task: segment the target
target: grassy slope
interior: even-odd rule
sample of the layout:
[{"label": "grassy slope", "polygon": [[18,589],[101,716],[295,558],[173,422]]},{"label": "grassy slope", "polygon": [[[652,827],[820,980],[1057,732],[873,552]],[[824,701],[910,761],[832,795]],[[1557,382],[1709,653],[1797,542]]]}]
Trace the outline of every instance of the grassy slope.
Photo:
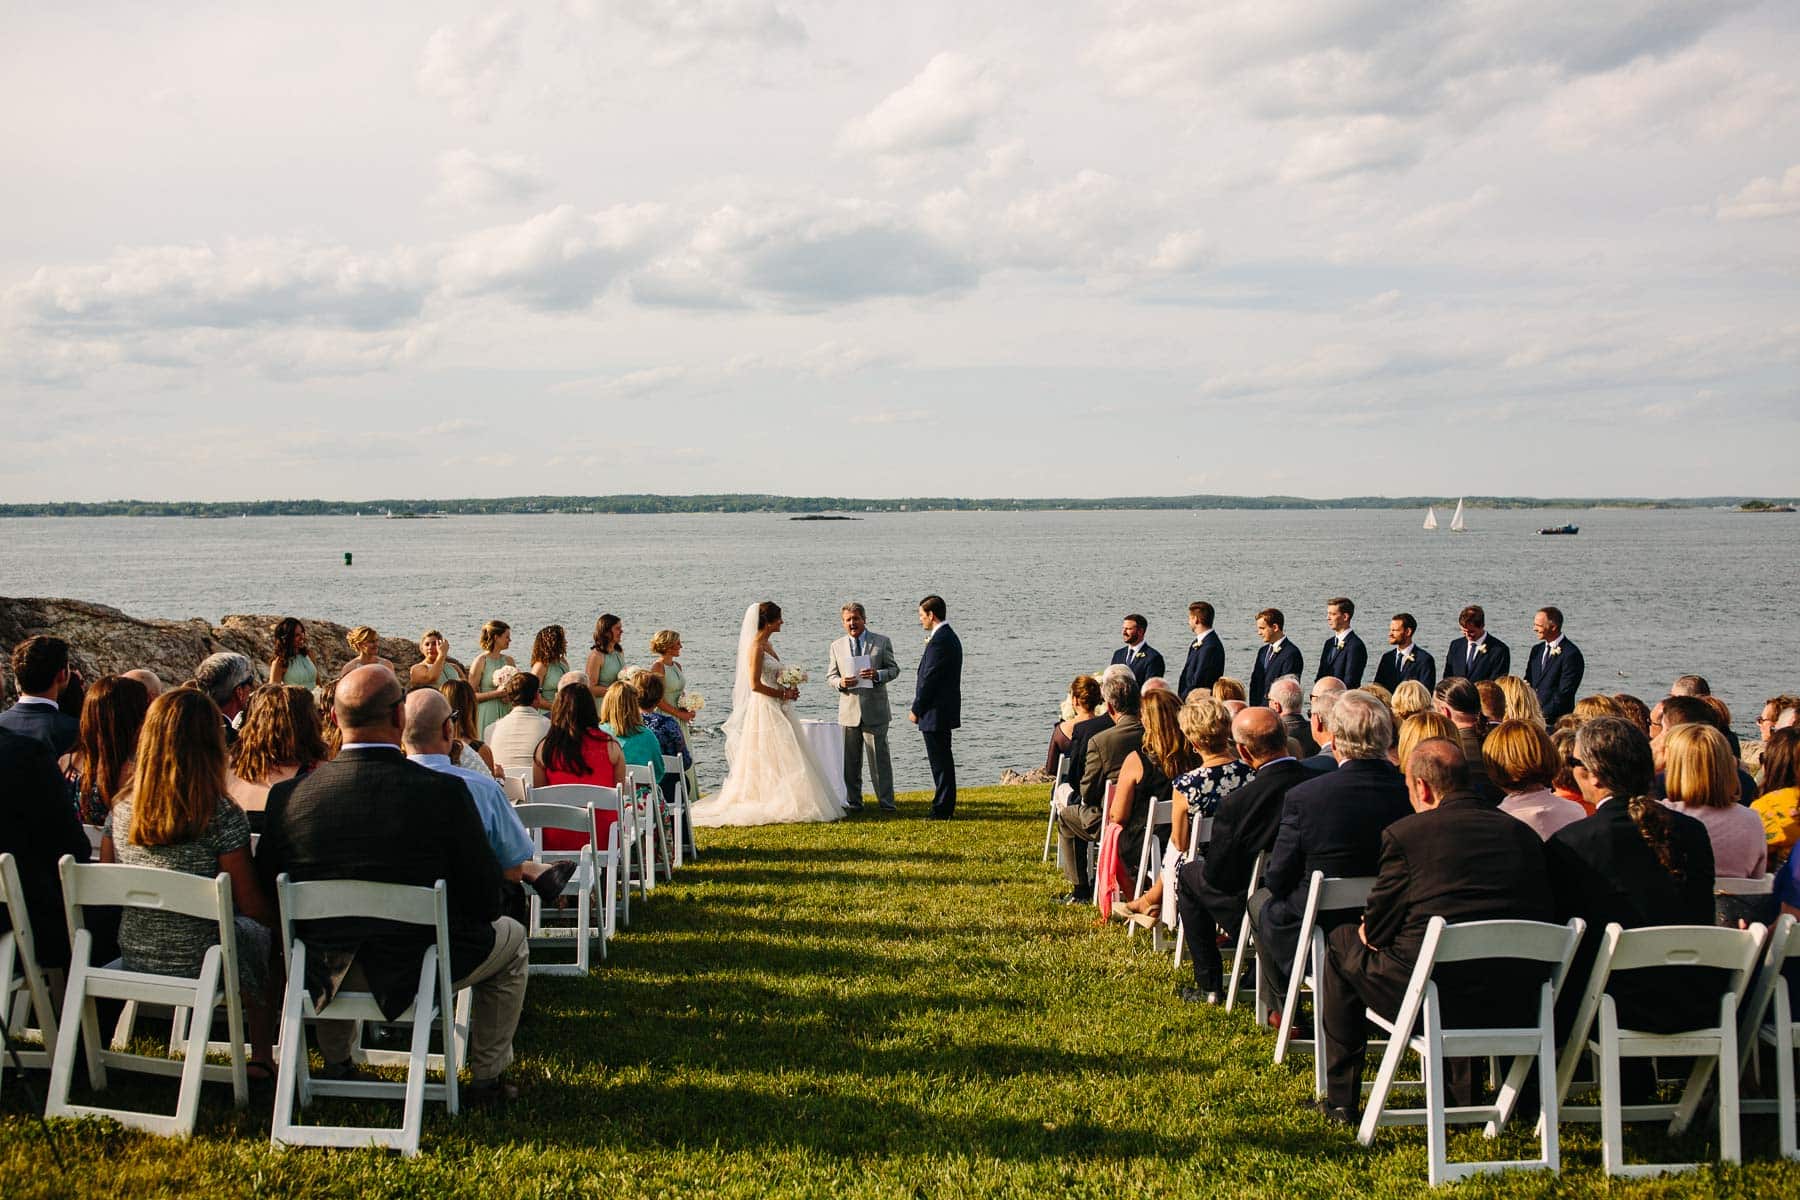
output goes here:
[{"label": "grassy slope", "polygon": [[[209,1089],[201,1136],[188,1144],[131,1135],[99,1122],[56,1127],[66,1166],[57,1170],[13,1080],[0,1093],[0,1195],[12,1198],[74,1194],[563,1195],[871,1196],[1384,1195],[1422,1191],[1425,1155],[1419,1130],[1385,1132],[1371,1152],[1300,1105],[1311,1096],[1309,1060],[1276,1069],[1247,1016],[1175,1006],[1168,959],[1090,922],[1091,912],[1050,906],[1058,877],[1040,863],[1043,789],[968,791],[953,825],[917,821],[923,801],[908,797],[902,818],[870,813],[840,825],[705,832],[700,863],[656,893],[590,980],[534,980],[518,1043],[527,1096],[502,1115],[427,1116],[426,1153],[409,1162],[365,1152],[270,1151],[266,1109],[238,1117],[216,1089]],[[1616,1188],[1617,1194],[1797,1194],[1800,1166],[1774,1164],[1771,1121],[1746,1122],[1747,1167]],[[1481,1195],[1591,1194],[1604,1188],[1592,1133],[1565,1125],[1566,1171],[1559,1181],[1520,1175],[1466,1186]],[[1632,1136],[1637,1155],[1670,1149],[1654,1133]],[[1453,1154],[1484,1149],[1472,1133],[1453,1140]],[[1510,1135],[1495,1152],[1525,1153],[1524,1139]],[[1703,1157],[1711,1143],[1698,1137],[1679,1149]]]}]

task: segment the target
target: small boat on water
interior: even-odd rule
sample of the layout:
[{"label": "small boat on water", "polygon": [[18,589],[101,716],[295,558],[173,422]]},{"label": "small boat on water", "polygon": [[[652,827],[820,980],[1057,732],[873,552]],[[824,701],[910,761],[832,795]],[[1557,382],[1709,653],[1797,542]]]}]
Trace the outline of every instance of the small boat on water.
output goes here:
[{"label": "small boat on water", "polygon": [[1539,535],[1565,535],[1572,536],[1578,534],[1579,526],[1572,524],[1565,524],[1560,526],[1550,527],[1543,527],[1538,530]]},{"label": "small boat on water", "polygon": [[1457,506],[1449,527],[1450,531],[1459,533],[1466,531],[1464,519],[1464,505],[1463,500],[1459,498]]},{"label": "small boat on water", "polygon": [[1429,531],[1435,531],[1438,527],[1438,521],[1436,517],[1434,507],[1428,505],[1428,509],[1423,524],[1423,529]]}]

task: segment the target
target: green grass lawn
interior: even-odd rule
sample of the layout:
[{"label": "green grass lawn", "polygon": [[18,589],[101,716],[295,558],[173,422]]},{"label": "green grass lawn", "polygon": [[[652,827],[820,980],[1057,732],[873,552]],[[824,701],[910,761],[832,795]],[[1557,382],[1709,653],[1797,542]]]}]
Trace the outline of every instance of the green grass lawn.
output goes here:
[{"label": "green grass lawn", "polygon": [[[1178,1005],[1168,956],[1092,922],[1093,910],[1052,905],[1061,877],[1041,862],[1044,788],[965,791],[955,823],[922,822],[923,797],[904,797],[901,816],[868,812],[840,824],[702,832],[702,857],[640,907],[590,979],[533,979],[515,1069],[526,1093],[506,1111],[448,1119],[428,1108],[424,1153],[412,1161],[367,1152],[273,1151],[267,1144],[268,1102],[237,1115],[224,1088],[208,1088],[199,1136],[187,1144],[130,1134],[106,1122],[57,1123],[58,1168],[12,1077],[0,1092],[0,1197],[105,1195],[900,1196],[1390,1195],[1425,1191],[1424,1135],[1417,1129],[1385,1131],[1372,1151],[1310,1111],[1310,1059],[1271,1066],[1272,1040],[1247,1015]],[[1614,1195],[1800,1195],[1800,1164],[1776,1164],[1772,1118],[1745,1120],[1746,1166],[1611,1188]],[[1607,1190],[1592,1129],[1565,1124],[1562,1176],[1515,1175],[1461,1185],[1461,1194],[1524,1196],[1590,1194]],[[1713,1155],[1704,1130],[1674,1147],[1650,1131],[1631,1134],[1634,1154]],[[1510,1133],[1495,1146],[1470,1133],[1453,1137],[1452,1154],[1525,1155],[1529,1139]]]}]

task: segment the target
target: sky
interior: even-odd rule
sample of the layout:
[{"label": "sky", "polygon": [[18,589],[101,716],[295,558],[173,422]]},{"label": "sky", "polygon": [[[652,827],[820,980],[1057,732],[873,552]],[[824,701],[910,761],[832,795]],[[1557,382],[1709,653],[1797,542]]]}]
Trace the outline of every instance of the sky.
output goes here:
[{"label": "sky", "polygon": [[979,4],[716,0],[141,5],[95,2],[9,5],[0,55],[0,409],[7,413],[0,500],[438,497],[632,492],[1010,496],[1228,494],[1793,495],[1800,485],[1800,7],[1783,0],[992,0]]}]

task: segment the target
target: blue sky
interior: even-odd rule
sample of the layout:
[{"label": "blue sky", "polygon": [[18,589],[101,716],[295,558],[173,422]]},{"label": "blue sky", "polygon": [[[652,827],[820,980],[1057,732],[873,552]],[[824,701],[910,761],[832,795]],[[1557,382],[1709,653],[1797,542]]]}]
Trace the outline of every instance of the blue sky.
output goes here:
[{"label": "blue sky", "polygon": [[1189,492],[1619,494],[1793,493],[1800,416],[1800,10],[1779,0],[1289,0],[875,5],[783,0],[566,0],[561,4],[189,5],[174,13],[121,4],[14,10],[0,52],[0,136],[13,186],[0,190],[0,401],[17,413],[0,500],[738,491],[848,494],[1096,495]]}]

